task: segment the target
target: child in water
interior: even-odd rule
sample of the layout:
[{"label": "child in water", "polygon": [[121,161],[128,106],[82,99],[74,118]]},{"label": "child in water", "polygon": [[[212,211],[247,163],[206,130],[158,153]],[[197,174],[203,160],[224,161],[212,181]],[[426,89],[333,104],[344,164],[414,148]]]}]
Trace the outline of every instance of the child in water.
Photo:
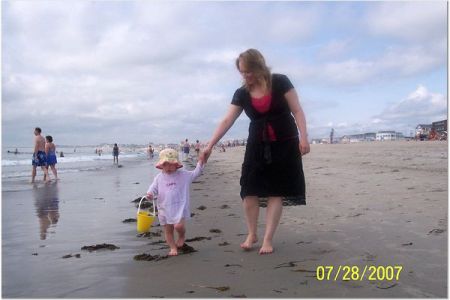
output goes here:
[{"label": "child in water", "polygon": [[[158,218],[160,223],[163,227],[166,241],[170,248],[169,256],[174,256],[178,255],[178,249],[183,247],[185,240],[185,221],[190,219],[190,200],[189,191],[191,183],[200,175],[204,167],[203,159],[199,160],[196,167],[193,171],[178,170],[183,167],[179,160],[178,151],[171,149],[163,149],[159,155],[159,160],[155,167],[162,170],[154,179],[147,192],[147,198],[152,199],[157,195],[156,205],[158,209]],[[178,232],[178,240],[175,242],[174,231]]]}]

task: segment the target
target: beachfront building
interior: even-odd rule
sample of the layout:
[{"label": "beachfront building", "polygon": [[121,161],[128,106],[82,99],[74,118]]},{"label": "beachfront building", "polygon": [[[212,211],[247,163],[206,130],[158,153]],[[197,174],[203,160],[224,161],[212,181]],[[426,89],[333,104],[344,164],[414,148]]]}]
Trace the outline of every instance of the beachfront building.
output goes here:
[{"label": "beachfront building", "polygon": [[442,134],[443,132],[447,132],[447,120],[443,120],[441,121],[433,122],[432,124],[432,128],[434,128],[434,129],[438,134]]},{"label": "beachfront building", "polygon": [[403,140],[404,138],[403,134],[399,132],[391,131],[378,131],[376,134],[376,141],[390,141]]},{"label": "beachfront building", "polygon": [[417,139],[427,139],[430,132],[432,128],[432,125],[430,124],[420,124],[416,126],[415,135]]},{"label": "beachfront building", "polygon": [[376,133],[364,133],[362,134],[344,135],[344,136],[340,138],[340,142],[343,143],[353,143],[358,142],[375,141],[376,137]]},{"label": "beachfront building", "polygon": [[180,147],[179,146],[178,144],[173,143],[169,143],[165,145],[165,148],[168,148],[173,149],[178,151]]}]

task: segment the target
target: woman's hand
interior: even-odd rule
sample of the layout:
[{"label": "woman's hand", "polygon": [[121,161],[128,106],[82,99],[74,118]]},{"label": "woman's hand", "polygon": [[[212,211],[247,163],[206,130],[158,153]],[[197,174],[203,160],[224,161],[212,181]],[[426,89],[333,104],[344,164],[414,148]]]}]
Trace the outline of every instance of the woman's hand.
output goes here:
[{"label": "woman's hand", "polygon": [[153,194],[151,193],[147,193],[146,197],[148,200],[152,200],[153,198]]},{"label": "woman's hand", "polygon": [[308,140],[306,138],[302,138],[299,143],[299,149],[302,156],[310,152],[310,146]]},{"label": "woman's hand", "polygon": [[201,161],[202,165],[206,164],[207,160],[208,160],[210,155],[211,155],[212,149],[209,147],[205,148],[205,149],[201,151],[199,159]]}]

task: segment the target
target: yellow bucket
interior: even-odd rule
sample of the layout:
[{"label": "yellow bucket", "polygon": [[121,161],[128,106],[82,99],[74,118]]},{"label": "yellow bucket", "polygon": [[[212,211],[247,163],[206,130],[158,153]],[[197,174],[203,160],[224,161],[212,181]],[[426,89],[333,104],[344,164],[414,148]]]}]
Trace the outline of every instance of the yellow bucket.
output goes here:
[{"label": "yellow bucket", "polygon": [[153,204],[153,213],[152,213],[148,211],[140,210],[140,208],[142,201],[147,197],[143,196],[145,197],[142,197],[139,203],[137,214],[137,231],[140,233],[149,232],[154,221],[156,216],[155,209],[155,203],[153,199]]}]

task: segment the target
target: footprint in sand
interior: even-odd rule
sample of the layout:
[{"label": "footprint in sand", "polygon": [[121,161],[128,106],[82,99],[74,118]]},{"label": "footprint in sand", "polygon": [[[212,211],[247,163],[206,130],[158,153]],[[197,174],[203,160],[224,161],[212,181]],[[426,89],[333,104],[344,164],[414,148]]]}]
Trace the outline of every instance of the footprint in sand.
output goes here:
[{"label": "footprint in sand", "polygon": [[357,217],[363,215],[362,213],[357,213],[353,215],[349,215],[348,217]]},{"label": "footprint in sand", "polygon": [[187,239],[186,238],[186,242],[192,242],[206,240],[211,240],[211,237],[193,237],[195,238]]},{"label": "footprint in sand", "polygon": [[375,261],[375,260],[377,256],[372,254],[368,252],[367,252],[363,255],[363,259],[361,260],[366,261]]},{"label": "footprint in sand", "polygon": [[295,244],[310,244],[313,242],[311,241],[300,241]]},{"label": "footprint in sand", "polygon": [[427,235],[433,234],[434,235],[438,235],[445,232],[445,229],[432,229]]},{"label": "footprint in sand", "polygon": [[311,253],[319,255],[322,255],[330,253],[336,250],[328,249],[318,249],[311,252]]}]

